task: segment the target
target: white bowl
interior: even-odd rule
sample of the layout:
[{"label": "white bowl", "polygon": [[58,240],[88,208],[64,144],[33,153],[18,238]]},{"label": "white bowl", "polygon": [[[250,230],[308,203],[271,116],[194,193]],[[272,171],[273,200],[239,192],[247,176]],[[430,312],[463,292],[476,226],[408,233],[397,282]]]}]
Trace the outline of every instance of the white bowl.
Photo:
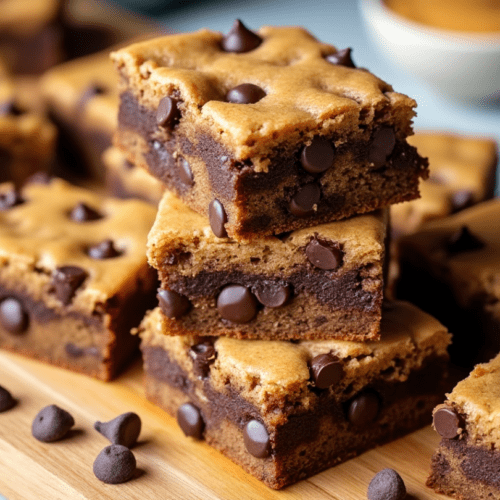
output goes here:
[{"label": "white bowl", "polygon": [[383,55],[436,88],[440,94],[461,100],[491,98],[500,98],[500,34],[476,34],[434,28],[406,19],[390,10],[381,0],[359,0],[360,9],[371,38]]}]

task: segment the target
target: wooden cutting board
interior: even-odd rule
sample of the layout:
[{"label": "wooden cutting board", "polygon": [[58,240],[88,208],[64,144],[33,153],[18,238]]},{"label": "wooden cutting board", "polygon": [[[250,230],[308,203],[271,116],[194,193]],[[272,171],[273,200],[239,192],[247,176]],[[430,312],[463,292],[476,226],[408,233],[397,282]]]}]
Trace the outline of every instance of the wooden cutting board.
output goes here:
[{"label": "wooden cutting board", "polygon": [[[68,500],[77,499],[104,500],[203,499],[254,500],[258,499],[343,500],[365,500],[368,483],[376,472],[386,467],[395,468],[404,479],[409,495],[408,500],[445,499],[425,487],[431,456],[438,443],[438,436],[429,426],[397,441],[376,449],[281,491],[271,490],[207,445],[184,437],[175,420],[144,399],[142,385],[142,369],[139,361],[117,380],[111,383],[104,383],[7,353],[0,353],[0,384],[8,389],[19,401],[16,407],[0,415],[0,492],[10,500]],[[133,411],[140,415],[143,425],[140,441],[134,451],[138,466],[138,477],[122,485],[105,485],[95,478],[92,471],[93,460],[109,442],[92,428],[96,420],[108,420],[126,411]],[[38,411],[47,404],[55,404],[69,411],[75,417],[76,425],[70,438],[51,444],[40,443],[31,436],[31,423]]]}]

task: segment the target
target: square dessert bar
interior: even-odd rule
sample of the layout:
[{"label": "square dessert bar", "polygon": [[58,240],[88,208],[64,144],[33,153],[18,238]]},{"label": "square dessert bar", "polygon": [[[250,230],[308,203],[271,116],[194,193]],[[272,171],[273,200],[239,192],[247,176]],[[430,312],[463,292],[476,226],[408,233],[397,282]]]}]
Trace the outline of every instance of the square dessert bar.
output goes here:
[{"label": "square dessert bar", "polygon": [[294,230],[340,219],[418,197],[418,180],[427,176],[427,164],[407,142],[416,103],[364,69],[355,68],[348,50],[337,51],[335,47],[319,42],[300,27],[264,27],[254,34],[237,21],[228,35],[206,30],[188,34],[173,35],[135,44],[111,54],[120,75],[120,109],[115,143],[128,155],[129,161],[145,168],[197,212],[216,220],[218,237],[228,236],[239,241]]},{"label": "square dessert bar", "polygon": [[156,276],[148,266],[145,255],[147,233],[154,220],[155,210],[151,205],[135,200],[125,201],[103,197],[83,189],[74,187],[57,178],[46,184],[29,183],[20,194],[7,184],[0,185],[0,348],[6,349],[105,380],[112,379],[137,350],[137,340],[130,333],[130,329],[138,326],[146,310],[152,306],[157,285]]},{"label": "square dessert bar", "polygon": [[208,220],[190,209],[171,193],[166,192],[160,204],[155,223],[148,237],[148,261],[158,270],[161,282],[158,298],[169,334],[178,335],[230,336],[239,338],[272,339],[340,338],[359,341],[379,338],[383,293],[383,278],[388,209],[281,235],[257,239],[250,245],[216,237],[211,230]]},{"label": "square dessert bar", "polygon": [[420,198],[407,203],[398,204],[391,207],[391,219],[392,231],[395,236],[413,233],[426,221],[444,217],[485,200],[492,198],[494,194],[497,163],[497,143],[492,139],[439,132],[418,132],[407,141],[417,148],[418,152],[429,159],[430,175],[428,180],[420,183]]},{"label": "square dessert bar", "polygon": [[377,342],[321,341],[304,341],[296,342],[172,336],[163,335],[161,310],[156,309],[147,315],[140,328],[147,398],[177,418],[179,425],[187,436],[203,439],[271,488],[279,489],[344,461],[382,443],[392,440],[430,422],[432,409],[443,397],[448,358],[447,349],[451,337],[440,323],[407,302],[390,304],[384,314],[381,340]]},{"label": "square dessert bar", "polygon": [[500,485],[498,472],[500,459],[500,355],[488,362],[489,363],[477,365],[469,376],[458,384],[448,396],[445,403],[436,407],[433,414],[434,428],[442,438],[438,448],[432,459],[431,473],[426,485],[441,493],[459,499],[473,499],[482,500],[500,498]]},{"label": "square dessert bar", "polygon": [[487,361],[500,351],[500,199],[494,199],[464,210],[452,216],[426,224],[417,233],[402,238],[399,245],[401,272],[397,293],[399,297],[410,300],[438,318],[454,333],[454,339],[450,354],[454,362],[469,369],[477,362]]}]

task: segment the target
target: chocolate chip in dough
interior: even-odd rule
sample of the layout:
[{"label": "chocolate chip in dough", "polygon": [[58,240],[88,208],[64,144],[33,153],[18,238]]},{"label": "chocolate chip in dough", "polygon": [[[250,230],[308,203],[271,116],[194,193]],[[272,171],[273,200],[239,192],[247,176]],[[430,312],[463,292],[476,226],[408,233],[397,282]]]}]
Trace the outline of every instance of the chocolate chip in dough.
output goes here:
[{"label": "chocolate chip in dough", "polygon": [[251,104],[255,103],[259,101],[266,96],[266,92],[260,87],[256,85],[249,83],[245,83],[235,87],[228,92],[226,96],[227,102],[239,104]]},{"label": "chocolate chip in dough", "polygon": [[305,252],[308,259],[315,267],[325,270],[335,270],[342,264],[343,254],[342,250],[328,243],[320,241],[314,237],[306,247]]},{"label": "chocolate chip in dough", "polygon": [[180,115],[178,107],[178,101],[171,97],[167,96],[162,98],[158,106],[156,116],[156,120],[158,125],[171,129],[173,128]]},{"label": "chocolate chip in dough", "polygon": [[319,185],[315,183],[310,183],[300,188],[290,202],[289,209],[292,214],[298,217],[302,217],[314,214],[315,210],[315,206],[320,202],[321,192]]},{"label": "chocolate chip in dough", "polygon": [[264,425],[260,422],[256,420],[250,420],[245,426],[243,431],[244,443],[247,450],[250,454],[258,458],[265,458],[269,456],[271,451],[270,440],[269,435]]},{"label": "chocolate chip in dough", "polygon": [[187,160],[183,159],[182,158],[180,162],[179,173],[179,177],[182,183],[186,185],[187,186],[192,186],[194,183],[193,173],[192,172],[189,164]]},{"label": "chocolate chip in dough", "polygon": [[192,346],[189,351],[189,354],[193,362],[194,373],[199,377],[204,378],[208,377],[209,369],[210,365],[215,361],[216,357],[216,352],[214,346],[209,342],[204,342]]},{"label": "chocolate chip in dough", "polygon": [[191,303],[187,297],[170,290],[159,289],[157,296],[161,310],[169,318],[179,318],[188,312],[191,307]]},{"label": "chocolate chip in dough", "polygon": [[92,258],[98,260],[113,258],[120,256],[121,252],[116,249],[112,240],[108,239],[93,246],[88,249],[88,255]]},{"label": "chocolate chip in dough", "polygon": [[376,419],[380,410],[380,400],[377,394],[373,391],[368,390],[361,393],[351,400],[348,409],[347,415],[349,422],[358,427],[364,427]]},{"label": "chocolate chip in dough", "polygon": [[433,425],[436,431],[442,438],[453,439],[460,435],[463,427],[463,422],[461,418],[452,407],[445,405],[439,405],[433,413]]},{"label": "chocolate chip in dough", "polygon": [[0,413],[6,411],[10,409],[16,405],[16,401],[8,390],[1,386],[0,387]]},{"label": "chocolate chip in dough", "polygon": [[277,283],[265,282],[254,289],[255,295],[260,303],[266,307],[275,308],[284,306],[290,299],[292,295],[291,286]]},{"label": "chocolate chip in dough", "polygon": [[482,249],[485,245],[483,241],[482,241],[470,231],[468,227],[464,225],[454,233],[447,239],[446,245],[448,252],[452,254],[456,254],[464,252],[473,251]]},{"label": "chocolate chip in dough", "polygon": [[227,52],[244,53],[256,49],[262,42],[262,38],[247,28],[240,20],[236,20],[228,34],[223,37],[221,44],[223,50]]},{"label": "chocolate chip in dough", "polygon": [[91,83],[85,90],[81,95],[78,107],[81,108],[85,107],[88,101],[98,95],[104,95],[108,90],[102,85],[98,83]]},{"label": "chocolate chip in dough", "polygon": [[387,468],[382,470],[373,477],[368,487],[367,496],[368,500],[401,500],[405,499],[407,494],[404,482],[400,476],[395,470]]},{"label": "chocolate chip in dough", "polygon": [[209,220],[211,228],[216,237],[223,238],[228,236],[224,225],[227,223],[227,216],[223,206],[221,202],[216,199],[209,204]]},{"label": "chocolate chip in dough", "polygon": [[24,203],[24,200],[16,189],[12,189],[2,193],[0,193],[0,211],[7,210],[23,203]]},{"label": "chocolate chip in dough", "polygon": [[195,438],[196,439],[201,439],[203,434],[204,427],[205,425],[201,413],[197,407],[190,403],[185,403],[178,408],[177,415],[177,421],[179,426],[186,436]]},{"label": "chocolate chip in dough", "polygon": [[70,214],[70,219],[75,222],[85,222],[97,220],[102,218],[102,215],[97,211],[86,204],[82,202],[80,202],[73,208]]},{"label": "chocolate chip in dough", "polygon": [[383,127],[373,132],[372,140],[368,155],[368,159],[374,168],[380,168],[386,163],[387,159],[393,151],[396,143],[396,136],[393,128],[389,127]]},{"label": "chocolate chip in dough", "polygon": [[38,440],[44,442],[51,442],[59,440],[65,437],[71,428],[74,426],[75,422],[72,416],[66,411],[55,405],[49,405],[40,411],[35,418],[32,424],[32,435]]},{"label": "chocolate chip in dough", "polygon": [[327,56],[326,59],[329,62],[336,65],[339,65],[351,68],[355,68],[356,67],[353,61],[351,56],[352,50],[351,48],[346,48],[341,50],[337,51],[337,53]]},{"label": "chocolate chip in dough", "polygon": [[311,362],[311,368],[312,376],[315,386],[320,389],[325,389],[338,383],[341,379],[343,375],[343,368],[338,358],[329,353],[315,356]]},{"label": "chocolate chip in dough", "polygon": [[75,294],[77,289],[81,286],[89,274],[83,269],[77,266],[63,266],[56,269],[52,277],[52,285],[55,292],[56,296],[64,305],[68,305],[71,301]]},{"label": "chocolate chip in dough", "polygon": [[323,173],[333,165],[334,157],[334,149],[330,141],[320,137],[314,137],[310,145],[304,147],[301,154],[301,163],[303,168],[309,173],[314,175]]},{"label": "chocolate chip in dough", "polygon": [[136,459],[132,452],[126,447],[121,445],[113,444],[103,449],[99,454],[93,464],[93,471],[95,476],[101,481],[107,484],[116,484],[123,483],[129,480],[133,477],[136,470]]},{"label": "chocolate chip in dough", "polygon": [[222,318],[240,324],[249,322],[255,317],[258,311],[257,304],[257,300],[253,294],[246,287],[239,285],[228,285],[222,290],[217,299],[217,308]]},{"label": "chocolate chip in dough", "polygon": [[131,449],[136,443],[141,430],[141,419],[136,413],[130,412],[126,412],[107,422],[102,422],[98,421],[94,423],[94,428],[109,440],[112,444],[124,446]]},{"label": "chocolate chip in dough", "polygon": [[13,334],[19,334],[24,332],[28,328],[29,322],[29,317],[24,309],[22,304],[18,299],[11,297],[7,297],[0,302],[0,323],[4,329]]},{"label": "chocolate chip in dough", "polygon": [[472,191],[464,189],[465,190],[458,190],[453,192],[450,197],[450,201],[452,206],[453,212],[457,212],[463,209],[470,207],[474,204],[474,194]]}]

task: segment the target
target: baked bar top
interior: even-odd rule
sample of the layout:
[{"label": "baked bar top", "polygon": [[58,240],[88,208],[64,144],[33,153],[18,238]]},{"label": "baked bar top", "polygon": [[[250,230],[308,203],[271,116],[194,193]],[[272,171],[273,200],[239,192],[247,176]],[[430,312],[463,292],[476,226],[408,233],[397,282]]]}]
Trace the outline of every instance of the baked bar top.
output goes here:
[{"label": "baked bar top", "polygon": [[[373,121],[389,122],[396,130],[396,136],[403,138],[411,133],[411,121],[416,101],[393,91],[392,87],[364,69],[358,69],[330,63],[325,57],[337,53],[336,47],[318,42],[309,32],[299,27],[278,27],[264,26],[257,32],[263,41],[256,49],[243,53],[225,52],[221,46],[223,34],[205,29],[193,33],[172,35],[135,44],[111,54],[121,77],[121,91],[131,92],[141,105],[156,112],[162,97],[171,96],[180,100],[179,106],[183,119],[202,126],[226,146],[239,161],[249,158],[269,141],[292,140],[305,142],[316,134],[325,135],[340,130],[344,133],[338,144],[347,141],[347,136],[360,133],[359,124],[364,123],[370,128]],[[226,102],[225,97],[228,91],[243,83],[251,83],[263,89],[266,95],[256,103],[244,105]]]},{"label": "baked bar top", "polygon": [[6,32],[18,36],[28,36],[34,34],[40,29],[50,22],[54,21],[60,9],[61,4],[61,0],[2,0],[0,3],[0,24],[2,32]]},{"label": "baked bar top", "polygon": [[19,199],[15,197],[8,184],[0,185],[0,278],[4,286],[14,286],[20,283],[34,300],[43,300],[49,306],[57,310],[61,308],[61,302],[55,293],[50,293],[56,269],[65,266],[76,266],[82,269],[86,276],[71,299],[71,308],[81,311],[93,311],[96,304],[103,304],[116,295],[128,293],[139,285],[138,280],[144,279],[148,274],[145,250],[147,234],[154,220],[156,210],[149,204],[135,200],[120,200],[103,197],[84,189],[75,187],[59,179],[53,179],[49,184],[39,184],[31,183],[24,188]]},{"label": "baked bar top", "polygon": [[[309,366],[311,359],[320,354],[330,353],[338,358],[344,374],[334,391],[340,393],[344,390],[354,392],[359,391],[377,376],[389,381],[405,381],[412,370],[420,368],[426,358],[447,356],[446,352],[450,339],[450,334],[438,321],[407,302],[393,302],[388,305],[383,315],[381,341],[357,342],[335,340],[290,342],[284,341],[242,340],[220,337],[214,340],[216,359],[210,366],[210,380],[215,389],[224,393],[228,385],[237,389],[245,399],[259,406],[270,407],[279,399],[282,403],[300,400],[306,409],[312,398]],[[175,337],[163,335],[163,317],[158,307],[148,314],[141,325],[141,336],[148,346],[161,346],[187,373],[192,373],[193,364],[188,349],[204,339],[188,337]]]},{"label": "baked bar top", "polygon": [[286,236],[278,237],[271,236],[254,241],[251,245],[244,245],[228,239],[215,236],[210,226],[208,219],[191,210],[170,192],[165,192],[159,206],[157,217],[148,237],[148,258],[151,265],[160,270],[175,257],[183,253],[190,252],[189,260],[185,270],[193,276],[207,268],[209,262],[215,263],[217,270],[237,271],[250,265],[252,272],[271,273],[293,269],[294,265],[304,264],[307,260],[304,252],[297,249],[304,249],[313,238],[317,237],[340,249],[343,253],[342,262],[342,270],[356,269],[375,261],[379,262],[383,259],[388,210],[383,210],[292,232]]}]

